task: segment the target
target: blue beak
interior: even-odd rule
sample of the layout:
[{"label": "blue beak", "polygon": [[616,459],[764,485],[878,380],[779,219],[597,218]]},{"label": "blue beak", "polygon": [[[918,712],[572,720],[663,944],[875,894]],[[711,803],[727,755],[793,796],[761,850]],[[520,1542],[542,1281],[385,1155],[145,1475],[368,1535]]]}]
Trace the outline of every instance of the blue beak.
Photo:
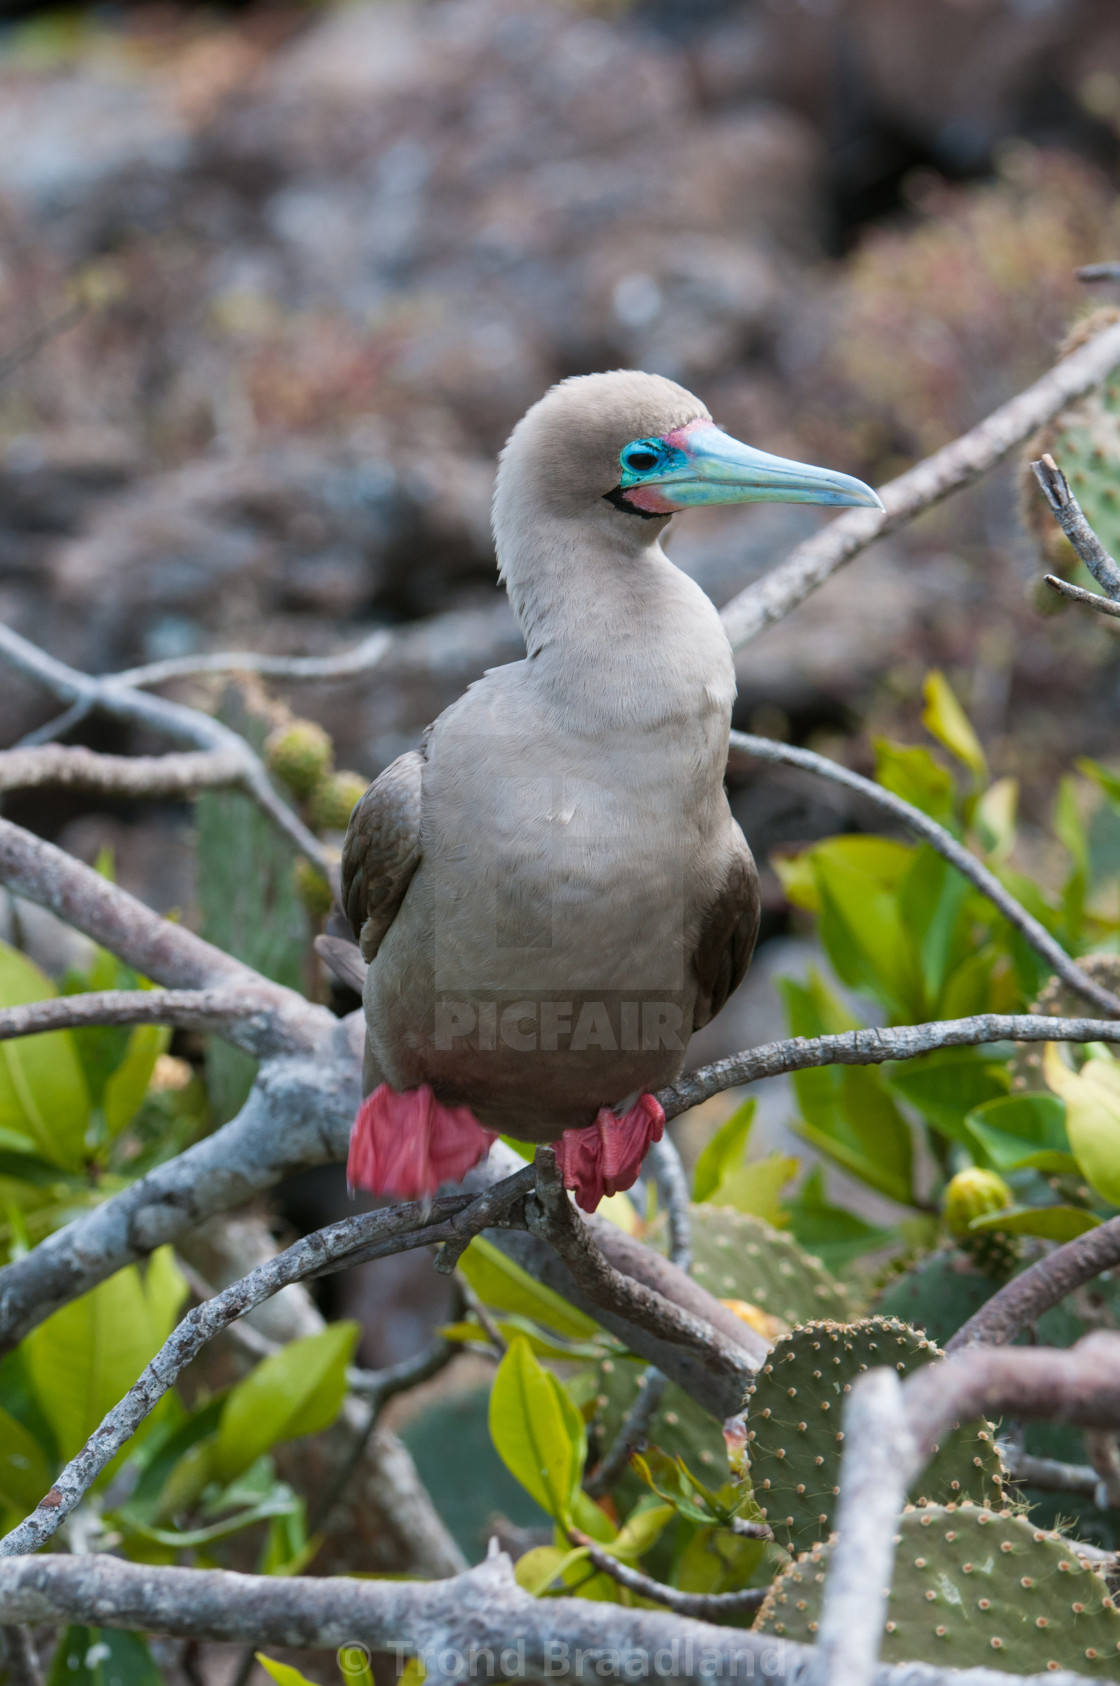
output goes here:
[{"label": "blue beak", "polygon": [[[630,446],[622,455],[621,492],[659,487],[667,506],[679,509],[720,504],[772,501],[884,508],[875,491],[853,476],[772,455],[739,442],[709,421],[697,420],[655,442],[663,449],[661,459],[655,466],[626,467]],[[645,501],[638,496],[627,500],[639,505]]]}]

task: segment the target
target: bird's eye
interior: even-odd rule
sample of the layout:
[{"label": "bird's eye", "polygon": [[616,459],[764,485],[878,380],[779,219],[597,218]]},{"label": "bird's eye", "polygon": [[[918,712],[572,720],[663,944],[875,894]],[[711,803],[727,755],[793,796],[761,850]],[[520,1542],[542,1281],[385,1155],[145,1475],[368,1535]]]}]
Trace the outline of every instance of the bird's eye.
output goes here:
[{"label": "bird's eye", "polygon": [[644,472],[656,467],[660,459],[659,453],[644,445],[625,451],[622,456],[622,464],[626,469],[636,472]]}]

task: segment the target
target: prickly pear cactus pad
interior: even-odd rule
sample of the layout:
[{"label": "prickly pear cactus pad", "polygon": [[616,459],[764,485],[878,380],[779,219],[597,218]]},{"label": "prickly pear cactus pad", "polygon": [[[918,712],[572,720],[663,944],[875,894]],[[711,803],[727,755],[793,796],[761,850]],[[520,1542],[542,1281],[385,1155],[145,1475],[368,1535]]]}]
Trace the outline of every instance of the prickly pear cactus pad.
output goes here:
[{"label": "prickly pear cactus pad", "polygon": [[850,1316],[852,1307],[848,1289],[827,1271],[819,1259],[807,1253],[789,1236],[758,1219],[730,1208],[701,1204],[690,1207],[694,1278],[717,1298],[747,1301],[788,1324],[822,1318]]},{"label": "prickly pear cactus pad", "polygon": [[[754,1494],[778,1540],[792,1550],[802,1550],[827,1538],[833,1525],[843,1439],[842,1420],[845,1400],[857,1375],[870,1368],[892,1365],[903,1375],[940,1356],[940,1350],[915,1330],[895,1319],[874,1317],[855,1324],[817,1323],[798,1327],[777,1341],[748,1395],[748,1450]],[[947,1501],[968,1496],[984,1501],[996,1498],[1003,1473],[990,1424],[979,1422],[954,1428],[923,1473],[919,1485],[926,1499]]]},{"label": "prickly pear cactus pad", "polygon": [[[908,1507],[901,1519],[881,1657],[888,1664],[918,1660],[954,1668],[990,1666],[1017,1675],[1065,1669],[1090,1677],[1120,1678],[1120,1617],[1103,1579],[1078,1558],[1076,1541],[1036,1528],[1026,1516],[965,1502],[958,1505]],[[812,1642],[816,1634],[829,1558],[828,1546],[817,1546],[791,1564],[771,1588],[754,1627],[794,1640]]]},{"label": "prickly pear cactus pad", "polygon": [[[648,1432],[648,1440],[670,1456],[681,1456],[690,1469],[705,1483],[716,1487],[728,1478],[727,1455],[720,1424],[677,1385],[669,1383]],[[618,1357],[606,1357],[594,1367],[594,1413],[588,1425],[595,1456],[602,1457],[615,1442],[624,1419],[644,1382],[644,1366]]]}]

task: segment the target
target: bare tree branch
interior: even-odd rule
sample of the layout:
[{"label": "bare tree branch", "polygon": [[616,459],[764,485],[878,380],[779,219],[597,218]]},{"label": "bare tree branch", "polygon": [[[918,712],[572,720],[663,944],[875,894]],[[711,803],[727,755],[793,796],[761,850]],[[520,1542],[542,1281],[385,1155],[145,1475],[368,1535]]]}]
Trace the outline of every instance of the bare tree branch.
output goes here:
[{"label": "bare tree branch", "polygon": [[1043,577],[1048,587],[1057,593],[1075,602],[1093,608],[1109,617],[1120,618],[1120,603],[1083,588],[1052,574],[1047,574]]},{"label": "bare tree branch", "polygon": [[679,1615],[713,1621],[758,1609],[765,1600],[766,1589],[750,1589],[722,1594],[694,1594],[680,1591],[622,1563],[600,1547],[578,1529],[571,1529],[568,1534],[573,1543],[585,1549],[590,1562],[622,1586],[644,1597],[662,1604]]},{"label": "bare tree branch", "polygon": [[0,1557],[37,1551],[77,1506],[95,1480],[205,1344],[244,1314],[291,1284],[327,1274],[347,1264],[443,1239],[448,1220],[472,1203],[469,1195],[456,1195],[432,1202],[415,1202],[352,1217],[307,1236],[200,1305],[186,1315],[120,1402],[109,1412],[81,1450],[67,1464],[39,1506],[0,1541]]},{"label": "bare tree branch", "polygon": [[1001,1452],[1004,1465],[1011,1479],[1018,1483],[1044,1491],[1078,1493],[1090,1497],[1095,1495],[1100,1480],[1096,1472],[1090,1465],[1074,1465],[1025,1453],[1018,1448],[1001,1443]]},{"label": "bare tree branch", "polygon": [[276,1030],[276,1051],[290,1053],[323,1047],[339,1023],[325,1008],[317,1007],[294,992],[272,982],[174,922],[159,917],[138,900],[68,854],[6,820],[0,819],[0,881],[27,899],[49,909],[145,975],[173,989],[206,989],[225,985],[250,992],[259,1005],[269,1000]]},{"label": "bare tree branch", "polygon": [[392,634],[379,629],[349,649],[327,657],[285,657],[246,651],[205,653],[168,659],[116,673],[113,677],[116,683],[136,687],[152,687],[180,679],[235,671],[248,672],[291,681],[318,681],[347,678],[366,674],[378,665],[393,643]]},{"label": "bare tree branch", "polygon": [[200,789],[242,785],[245,779],[245,758],[228,750],[218,750],[131,757],[101,754],[84,747],[45,744],[40,747],[0,751],[0,791],[43,787],[80,788],[121,796],[156,798],[187,796]]},{"label": "bare tree branch", "polygon": [[[260,1002],[245,985],[235,990],[114,990],[59,997],[0,1010],[0,1041],[62,1029],[96,1025],[171,1025],[218,1034],[256,1053],[262,1047],[272,1050],[274,1042],[272,1002],[267,996]],[[245,1021],[255,1017],[260,1021],[255,1034]]]},{"label": "bare tree branch", "polygon": [[996,875],[928,815],[883,787],[812,751],[733,731],[730,739],[732,767],[740,756],[796,766],[857,792],[903,823],[909,830],[926,840],[980,890],[1074,991],[1104,1011],[1120,1016],[1120,999],[1088,976],[1043,926],[1003,887]]},{"label": "bare tree branch", "polygon": [[[572,1598],[534,1599],[516,1585],[508,1556],[496,1553],[465,1574],[437,1582],[262,1576],[136,1564],[107,1556],[47,1554],[0,1563],[0,1617],[7,1621],[64,1622],[127,1628],[220,1642],[252,1641],[255,1645],[334,1648],[348,1643],[383,1652],[420,1655],[432,1686],[448,1686],[457,1676],[483,1680],[518,1678],[566,1681],[572,1686],[595,1686],[604,1679],[635,1680],[661,1672],[674,1680],[700,1683],[716,1679],[806,1681],[816,1650],[747,1629],[722,1627],[666,1613]],[[948,1670],[915,1663],[877,1670],[874,1686],[1008,1686],[1008,1674],[987,1669]],[[1017,1686],[1082,1686],[1083,1677],[1062,1671],[1018,1678]]]},{"label": "bare tree branch", "polygon": [[243,738],[220,722],[199,711],[127,686],[112,676],[95,677],[83,673],[55,659],[10,628],[0,623],[0,659],[70,704],[88,703],[90,707],[167,735],[206,751],[222,751],[241,760],[244,787],[303,853],[329,874],[331,862],[318,839],[276,792],[258,756]]},{"label": "bare tree branch", "polygon": [[1120,568],[1101,543],[1071,491],[1065,474],[1048,453],[1039,460],[1031,463],[1031,467],[1054,516],[1068,540],[1107,596],[1114,600],[1120,599]]},{"label": "bare tree branch", "polygon": [[1110,325],[1054,365],[1047,373],[968,432],[879,489],[885,511],[852,508],[797,547],[783,563],[733,598],[721,612],[732,646],[738,649],[790,612],[840,568],[876,540],[897,529],[952,492],[978,479],[1071,401],[1100,383],[1120,362],[1120,324]]},{"label": "bare tree branch", "polygon": [[946,1346],[947,1353],[958,1353],[977,1346],[1006,1346],[1047,1311],[1092,1278],[1120,1263],[1120,1218],[1112,1218],[1057,1248],[1019,1274],[996,1292],[953,1336]]},{"label": "bare tree branch", "polygon": [[832,1064],[870,1065],[914,1058],[943,1047],[974,1046],[1003,1041],[1120,1042],[1120,1021],[1060,1018],[1033,1014],[1006,1015],[986,1014],[963,1019],[934,1021],[919,1025],[866,1028],[814,1038],[791,1038],[733,1055],[681,1077],[676,1084],[657,1095],[669,1119],[726,1089],[784,1073]]},{"label": "bare tree branch", "polygon": [[820,1627],[818,1678],[832,1686],[871,1686],[893,1568],[895,1527],[908,1490],[952,1424],[981,1416],[998,1418],[1004,1415],[1069,1423],[1088,1428],[1115,1429],[1120,1423],[1120,1335],[1097,1330],[1070,1349],[973,1347],[916,1371],[901,1384],[893,1369],[875,1369],[856,1379],[844,1415],[844,1448],[840,1473],[835,1543],[826,1580]]},{"label": "bare tree branch", "polygon": [[538,1147],[535,1162],[535,1192],[525,1204],[528,1230],[554,1247],[587,1297],[594,1303],[620,1313],[661,1338],[691,1350],[702,1365],[744,1395],[757,1366],[751,1363],[745,1348],[729,1341],[717,1328],[663,1296],[660,1292],[616,1269],[604,1255],[565,1191],[552,1147]]}]

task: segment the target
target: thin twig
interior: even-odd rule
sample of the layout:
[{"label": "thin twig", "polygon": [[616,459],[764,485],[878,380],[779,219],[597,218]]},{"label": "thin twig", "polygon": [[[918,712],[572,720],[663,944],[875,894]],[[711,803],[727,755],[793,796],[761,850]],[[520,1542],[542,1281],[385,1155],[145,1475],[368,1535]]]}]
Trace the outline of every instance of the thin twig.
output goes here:
[{"label": "thin twig", "polygon": [[1020,1448],[1001,1443],[1000,1449],[1003,1463],[1009,1477],[1017,1483],[1043,1491],[1077,1493],[1091,1497],[1095,1494],[1099,1478],[1095,1470],[1089,1465],[1072,1465],[1058,1460],[1036,1456],[1023,1452]]},{"label": "thin twig", "polygon": [[742,756],[795,766],[853,790],[886,811],[927,842],[978,888],[1074,991],[1104,1011],[1120,1016],[1120,998],[1089,978],[1045,928],[1002,885],[996,875],[932,818],[890,791],[815,752],[744,733],[731,732],[729,766]]},{"label": "thin twig", "polygon": [[535,1185],[535,1173],[532,1165],[527,1165],[521,1171],[493,1186],[452,1222],[454,1238],[445,1243],[435,1261],[435,1269],[446,1276],[453,1273],[463,1253],[474,1236],[504,1220],[516,1204],[532,1191]]},{"label": "thin twig", "polygon": [[946,1351],[951,1354],[975,1347],[1006,1346],[1043,1314],[1088,1281],[1120,1263],[1120,1218],[1112,1218],[1057,1248],[1011,1279],[959,1328],[947,1344]]},{"label": "thin twig", "polygon": [[163,798],[189,795],[200,789],[236,786],[245,783],[245,761],[243,755],[227,750],[200,751],[133,757],[101,754],[84,747],[45,744],[40,747],[0,751],[0,791],[44,787],[79,788],[127,797]]},{"label": "thin twig", "polygon": [[4,1643],[7,1686],[42,1686],[43,1679],[33,1638],[29,1627],[25,1624],[11,1624],[0,1628]]},{"label": "thin twig", "polygon": [[4,624],[0,622],[0,659],[68,703],[88,702],[92,708],[145,727],[206,751],[223,750],[241,760],[244,788],[297,847],[329,875],[331,860],[319,840],[276,792],[259,757],[242,737],[219,721],[195,709],[135,689],[112,676],[92,677],[54,658]]},{"label": "thin twig", "polygon": [[748,1589],[722,1594],[695,1594],[684,1592],[660,1582],[636,1569],[625,1565],[595,1544],[588,1536],[577,1529],[571,1529],[568,1534],[573,1543],[585,1549],[590,1561],[619,1584],[638,1595],[662,1604],[679,1615],[713,1621],[758,1609],[766,1598],[766,1589]]},{"label": "thin twig", "polygon": [[1059,594],[1075,602],[1092,608],[1109,617],[1120,618],[1120,603],[1083,588],[1052,574],[1043,575],[1046,585]]},{"label": "thin twig", "polygon": [[1115,600],[1120,598],[1120,568],[1101,543],[1072,493],[1065,475],[1049,454],[1044,454],[1040,460],[1031,463],[1031,467],[1054,516],[1068,540],[1107,596]]},{"label": "thin twig", "polygon": [[228,672],[254,672],[264,676],[296,681],[318,681],[347,678],[365,674],[378,665],[392,644],[392,634],[380,629],[349,649],[327,657],[281,657],[260,652],[226,651],[171,658],[114,674],[115,683],[136,687],[151,687],[181,679]]},{"label": "thin twig", "polygon": [[92,710],[92,700],[81,697],[58,715],[25,735],[15,743],[14,749],[23,749],[50,743],[62,736],[84,720]]},{"label": "thin twig", "polygon": [[951,493],[978,479],[1068,404],[1100,383],[1120,361],[1120,324],[1110,325],[1058,362],[1035,383],[990,414],[985,420],[878,490],[885,510],[849,509],[795,549],[778,567],[746,588],[726,605],[721,615],[734,649],[741,647],[790,612],[852,558]]},{"label": "thin twig", "polygon": [[[0,1041],[65,1029],[99,1025],[169,1025],[214,1033],[246,1046],[271,1045],[272,1003],[268,996],[258,1000],[248,985],[240,985],[236,991],[228,987],[206,990],[113,990],[58,997],[0,1009]],[[257,1018],[256,1035],[243,1021]]]},{"label": "thin twig", "polygon": [[1009,1015],[985,1014],[963,1019],[933,1021],[918,1025],[866,1028],[814,1038],[791,1038],[733,1055],[681,1077],[671,1088],[657,1092],[668,1119],[725,1090],[779,1074],[834,1064],[871,1065],[915,1058],[938,1049],[1008,1041],[1031,1042],[1120,1042],[1120,1020],[1070,1019],[1029,1014]]},{"label": "thin twig", "polygon": [[[668,1378],[655,1366],[649,1365],[637,1379],[637,1393],[621,1423],[615,1440],[584,1482],[585,1490],[594,1498],[608,1491],[626,1468],[632,1451],[647,1442],[650,1430],[665,1393]],[[652,1173],[660,1202],[668,1215],[669,1259],[685,1272],[691,1268],[692,1257],[688,1186],[679,1153],[669,1135],[651,1146],[644,1165]]]}]

